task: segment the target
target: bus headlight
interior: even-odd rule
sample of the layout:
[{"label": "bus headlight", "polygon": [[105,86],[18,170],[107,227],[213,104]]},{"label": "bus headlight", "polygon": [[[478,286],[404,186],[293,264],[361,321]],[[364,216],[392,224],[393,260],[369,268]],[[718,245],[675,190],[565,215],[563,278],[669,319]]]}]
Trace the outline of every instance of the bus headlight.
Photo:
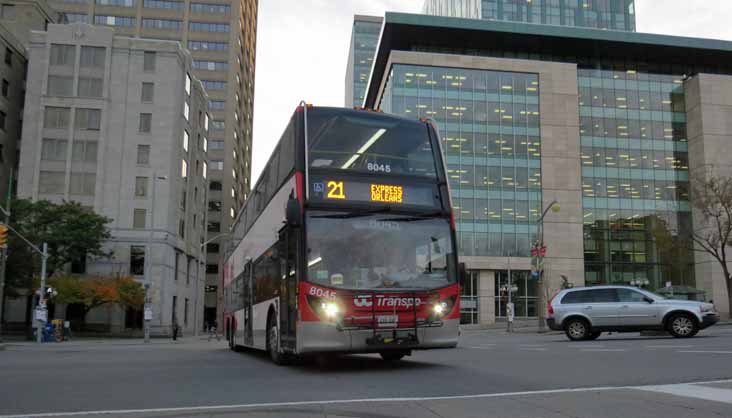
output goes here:
[{"label": "bus headlight", "polygon": [[446,313],[448,307],[446,302],[440,302],[434,305],[433,306],[433,312],[437,317],[441,317],[442,315]]},{"label": "bus headlight", "polygon": [[336,303],[332,302],[325,302],[321,303],[322,311],[328,319],[335,319],[338,315],[340,313],[340,309],[338,305]]}]

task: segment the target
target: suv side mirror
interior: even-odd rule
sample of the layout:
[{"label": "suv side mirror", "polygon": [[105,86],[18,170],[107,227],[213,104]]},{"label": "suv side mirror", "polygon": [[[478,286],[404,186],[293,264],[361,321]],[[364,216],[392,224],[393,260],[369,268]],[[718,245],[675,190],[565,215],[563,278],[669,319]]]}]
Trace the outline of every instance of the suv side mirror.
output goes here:
[{"label": "suv side mirror", "polygon": [[300,204],[298,200],[292,197],[290,197],[287,202],[286,207],[286,221],[289,226],[297,227],[301,225],[302,212]]},{"label": "suv side mirror", "polygon": [[644,301],[645,301],[650,304],[654,303],[654,300],[651,298],[647,296],[644,296]]}]

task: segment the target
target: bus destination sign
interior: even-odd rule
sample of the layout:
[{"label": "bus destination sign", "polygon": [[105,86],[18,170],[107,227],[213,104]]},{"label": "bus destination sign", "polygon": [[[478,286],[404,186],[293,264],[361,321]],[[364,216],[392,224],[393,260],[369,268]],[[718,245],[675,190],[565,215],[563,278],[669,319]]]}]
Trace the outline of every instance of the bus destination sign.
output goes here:
[{"label": "bus destination sign", "polygon": [[435,207],[440,205],[435,185],[418,184],[414,185],[378,183],[359,180],[348,180],[328,178],[310,180],[310,200],[341,202],[386,203],[391,204],[425,206]]}]

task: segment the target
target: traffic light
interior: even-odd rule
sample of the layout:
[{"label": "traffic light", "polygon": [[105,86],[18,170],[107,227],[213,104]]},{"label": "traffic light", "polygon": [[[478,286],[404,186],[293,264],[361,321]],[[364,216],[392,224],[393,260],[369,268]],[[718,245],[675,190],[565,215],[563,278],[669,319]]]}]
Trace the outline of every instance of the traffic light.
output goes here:
[{"label": "traffic light", "polygon": [[7,248],[8,228],[5,224],[0,224],[0,248],[2,249]]}]

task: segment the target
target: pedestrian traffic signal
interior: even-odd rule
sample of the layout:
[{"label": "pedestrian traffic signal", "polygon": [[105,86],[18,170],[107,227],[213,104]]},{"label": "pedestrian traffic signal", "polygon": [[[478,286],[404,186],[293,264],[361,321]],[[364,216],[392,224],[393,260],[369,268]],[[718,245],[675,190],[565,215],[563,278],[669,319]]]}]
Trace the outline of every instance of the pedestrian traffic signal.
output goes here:
[{"label": "pedestrian traffic signal", "polygon": [[5,224],[0,224],[0,248],[5,249],[3,248],[7,248],[8,228]]}]

